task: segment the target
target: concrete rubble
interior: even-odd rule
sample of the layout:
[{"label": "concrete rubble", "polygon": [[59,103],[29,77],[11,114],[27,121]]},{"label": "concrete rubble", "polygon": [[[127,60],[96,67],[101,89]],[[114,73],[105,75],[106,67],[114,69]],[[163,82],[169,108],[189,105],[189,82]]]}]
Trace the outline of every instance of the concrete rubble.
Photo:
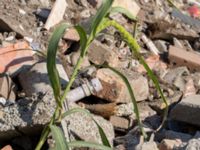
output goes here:
[{"label": "concrete rubble", "polygon": [[[109,18],[116,21],[124,27],[127,31],[133,35],[140,46],[140,53],[157,78],[169,106],[169,110],[165,124],[161,130],[157,131],[161,124],[165,107],[160,95],[144,66],[132,55],[130,47],[122,38],[120,33],[114,27],[109,27],[100,33],[88,48],[88,52],[82,63],[77,76],[66,98],[64,111],[74,108],[83,108],[89,111],[94,119],[103,129],[113,149],[120,150],[196,150],[200,149],[200,138],[199,134],[200,126],[200,44],[200,0],[183,0],[173,1],[173,5],[168,1],[154,0],[115,0],[113,6],[127,9],[137,20],[131,20],[126,16],[116,12],[108,15]],[[56,104],[47,71],[46,57],[49,39],[57,26],[64,21],[70,28],[66,30],[59,42],[56,64],[59,73],[62,93],[69,81],[78,60],[81,54],[79,34],[73,26],[79,24],[89,33],[91,20],[102,4],[102,0],[57,0],[53,1],[47,0],[14,0],[10,1],[0,1],[0,150],[30,150],[35,149],[42,131],[49,122],[56,108]],[[98,143],[102,143],[98,128],[92,118],[80,112],[69,115],[62,120],[60,126],[67,140],[80,140]],[[133,103],[125,83],[116,73],[101,65],[105,63],[124,74],[131,86],[139,109],[141,121],[148,138],[144,139],[139,129]],[[49,149],[54,143],[50,134],[43,149]]]},{"label": "concrete rubble", "polygon": [[[101,98],[102,98],[111,102],[123,103],[130,102],[131,102],[131,99],[126,86],[122,79],[110,69],[99,69],[97,72],[96,77],[98,77],[102,82],[103,88],[105,88],[108,90],[103,90],[96,95]],[[141,101],[147,99],[149,92],[148,86],[147,83],[147,79],[145,78],[141,75],[137,73],[132,72],[132,74],[136,74],[134,76],[126,75],[127,76],[132,87],[134,91],[135,96],[137,101]],[[145,86],[140,86],[141,84]]]},{"label": "concrete rubble", "polygon": [[[200,96],[198,95],[191,95],[189,96],[188,96],[181,100],[181,102],[176,105],[172,110],[170,115],[172,119],[185,122],[199,126],[200,124],[198,120],[198,111],[200,111],[199,107],[200,105],[199,103],[200,99],[199,101]],[[196,115],[191,115],[191,114],[195,114]]]}]

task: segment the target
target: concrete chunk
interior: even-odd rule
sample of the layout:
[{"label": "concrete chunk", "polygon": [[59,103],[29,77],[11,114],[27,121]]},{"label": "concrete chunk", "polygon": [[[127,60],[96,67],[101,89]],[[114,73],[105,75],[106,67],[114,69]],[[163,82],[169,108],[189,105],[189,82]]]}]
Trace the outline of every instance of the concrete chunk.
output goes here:
[{"label": "concrete chunk", "polygon": [[100,43],[100,42],[96,40],[92,42],[88,50],[88,57],[90,61],[96,64],[100,65],[104,63],[105,62],[107,62],[110,66],[115,67],[119,66],[118,65],[118,62],[119,60],[117,55],[113,50],[106,46]]},{"label": "concrete chunk", "polygon": [[[99,69],[97,72],[96,76],[99,78],[102,84],[103,88],[103,90],[97,93],[97,96],[101,98],[105,99],[111,102],[115,102],[124,103],[131,102],[131,99],[127,88],[125,84],[121,78],[115,73],[109,69]],[[127,73],[125,74],[129,80],[129,81],[131,85],[137,101],[141,101],[147,99],[149,92],[148,82],[146,78],[139,74],[135,72],[129,72],[130,74]]]},{"label": "concrete chunk", "polygon": [[192,95],[185,98],[173,108],[170,115],[172,119],[179,121],[180,121],[195,125],[200,126],[200,120],[199,122],[200,114],[200,95]]}]

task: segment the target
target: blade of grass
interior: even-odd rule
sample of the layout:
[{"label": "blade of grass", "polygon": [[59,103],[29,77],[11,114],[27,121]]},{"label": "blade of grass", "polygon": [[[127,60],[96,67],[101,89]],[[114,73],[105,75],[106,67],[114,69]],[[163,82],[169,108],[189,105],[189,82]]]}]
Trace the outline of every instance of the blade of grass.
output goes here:
[{"label": "blade of grass", "polygon": [[[89,45],[93,40],[96,35],[96,31],[100,23],[107,14],[112,4],[113,0],[104,0],[103,4],[95,17],[94,17],[91,30],[90,33],[89,39],[87,40],[85,32],[81,32],[81,29],[79,28],[78,32],[81,38],[82,35],[82,40],[86,41],[87,42],[80,42],[83,43],[87,43],[86,45],[82,44],[81,49],[81,55],[78,60],[71,77],[66,88],[65,89],[64,93],[61,98],[61,101],[60,98],[60,86],[59,89],[56,89],[56,86],[58,86],[59,82],[59,80],[57,80],[59,77],[56,67],[55,68],[56,55],[58,43],[61,36],[59,37],[54,34],[58,33],[56,34],[61,34],[64,32],[61,32],[63,28],[64,25],[62,25],[55,31],[52,37],[49,46],[48,51],[51,50],[51,54],[51,56],[49,53],[49,57],[47,56],[49,59],[50,64],[50,65],[47,64],[47,69],[49,66],[49,69],[48,73],[53,74],[53,75],[50,80],[51,83],[54,91],[54,96],[57,102],[58,106],[57,106],[53,116],[49,124],[42,135],[41,136],[40,140],[36,148],[36,150],[40,150],[44,143],[50,131],[49,129],[49,125],[52,125],[55,121],[56,117],[59,112],[62,107],[62,103],[64,102],[66,96],[69,91],[71,86],[73,83],[75,79],[81,64],[89,46]],[[54,42],[54,40],[53,36],[57,39]],[[56,84],[55,84],[54,80],[55,79],[56,80]],[[52,62],[50,59],[54,59]],[[84,36],[81,34],[85,34]],[[51,49],[51,45],[53,48]],[[59,33],[56,32],[59,31]],[[53,43],[51,43],[52,40]]]},{"label": "blade of grass", "polygon": [[60,100],[60,93],[61,89],[60,82],[59,74],[56,68],[56,57],[57,49],[59,41],[63,35],[65,31],[68,26],[67,24],[61,24],[54,32],[49,42],[49,44],[47,54],[47,69],[50,82],[53,89],[55,99],[57,103],[61,108],[62,106]]},{"label": "blade of grass", "polygon": [[72,141],[74,142],[69,142],[68,145],[70,147],[78,147],[82,148],[83,147],[87,147],[96,149],[101,150],[114,150],[112,148],[99,144],[95,143],[80,141]]},{"label": "blade of grass", "polygon": [[69,148],[63,133],[61,129],[58,127],[54,125],[51,125],[50,127],[52,134],[53,138],[55,141],[55,150],[69,150]]},{"label": "blade of grass", "polygon": [[117,23],[118,22],[112,21],[112,26],[116,28],[121,34],[123,37],[123,38],[130,47],[132,52],[132,55],[136,57],[144,67],[146,70],[149,76],[152,80],[162,99],[164,104],[166,105],[162,124],[161,125],[157,130],[158,130],[163,126],[165,121],[166,121],[168,112],[168,104],[162,91],[160,87],[159,82],[156,77],[152,71],[146,63],[142,56],[140,55],[139,50],[140,52],[140,47],[137,42],[131,35],[129,32],[124,29],[124,27]]},{"label": "blade of grass", "polygon": [[142,56],[140,55],[139,50],[140,52],[140,47],[137,42],[135,38],[133,38],[133,36],[121,25],[115,21],[113,20],[109,20],[111,21],[105,21],[103,25],[102,23],[100,27],[99,25],[98,32],[99,32],[110,26],[112,26],[118,30],[123,38],[123,39],[129,46],[132,52],[132,55],[136,57],[144,67],[146,70],[148,74],[148,75],[152,80],[162,99],[162,100],[166,107],[165,108],[163,120],[160,126],[157,130],[157,131],[161,129],[159,128],[162,128],[167,118],[168,112],[168,105],[167,100],[166,100],[164,95],[160,87],[159,82],[156,77],[152,71],[146,63]]},{"label": "blade of grass", "polygon": [[76,26],[75,27],[75,28],[77,31],[80,37],[80,46],[81,54],[78,60],[76,65],[75,66],[74,70],[68,83],[65,89],[61,99],[61,103],[63,103],[66,98],[67,94],[69,91],[75,79],[81,64],[86,53],[87,48],[87,44],[88,42],[86,33],[82,27],[78,25]]},{"label": "blade of grass", "polygon": [[118,75],[124,82],[125,83],[131,98],[134,109],[135,110],[133,110],[136,116],[136,117],[138,124],[139,127],[141,132],[145,139],[147,136],[143,128],[142,123],[140,119],[140,115],[139,110],[137,104],[137,102],[134,95],[133,90],[128,80],[122,73],[115,69],[109,66],[104,64],[103,67],[108,68]]},{"label": "blade of grass", "polygon": [[96,32],[98,27],[103,19],[108,13],[111,7],[114,0],[103,0],[102,3],[101,7],[100,8],[97,12],[92,21],[90,30],[90,34],[89,43],[90,41],[90,40],[94,39],[95,35],[96,37]]},{"label": "blade of grass", "polygon": [[110,147],[111,147],[111,146],[107,138],[105,133],[101,127],[96,121],[88,110],[79,108],[76,108],[72,109],[62,114],[62,118],[66,118],[65,117],[74,113],[80,112],[85,114],[89,116],[94,121],[98,128],[99,134],[100,134],[103,145]]}]

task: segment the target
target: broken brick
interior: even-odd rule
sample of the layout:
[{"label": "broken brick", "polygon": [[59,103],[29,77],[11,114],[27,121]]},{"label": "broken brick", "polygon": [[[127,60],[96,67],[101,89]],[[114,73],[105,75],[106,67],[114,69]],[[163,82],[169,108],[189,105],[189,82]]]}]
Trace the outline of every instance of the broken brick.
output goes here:
[{"label": "broken brick", "polygon": [[0,49],[0,73],[8,72],[11,74],[15,73],[24,66],[32,65],[34,62],[33,53],[34,55],[34,53],[27,42],[23,41],[22,42],[18,42],[14,44],[10,44],[5,47],[1,48]]},{"label": "broken brick", "polygon": [[[96,77],[99,78],[102,84],[103,88],[104,89],[95,95],[101,98],[102,98],[111,102],[115,102],[122,103],[131,102],[131,99],[127,88],[126,85],[122,79],[115,73],[109,69],[105,68],[103,69],[99,69],[97,72]],[[126,78],[127,77],[132,87],[135,97],[137,101],[141,101],[147,99],[149,94],[149,90],[148,83],[147,79],[141,75],[135,72],[131,72],[129,76],[127,72],[126,74]]]},{"label": "broken brick", "polygon": [[119,60],[117,54],[113,50],[106,46],[100,43],[100,42],[96,40],[92,42],[88,50],[88,57],[91,62],[96,64],[101,65],[106,62],[111,66],[113,67],[117,67],[118,66],[118,62]]},{"label": "broken brick", "polygon": [[169,51],[169,58],[171,65],[178,66],[186,66],[192,71],[200,71],[200,54],[193,52],[189,51],[191,52],[172,46],[170,46]]}]

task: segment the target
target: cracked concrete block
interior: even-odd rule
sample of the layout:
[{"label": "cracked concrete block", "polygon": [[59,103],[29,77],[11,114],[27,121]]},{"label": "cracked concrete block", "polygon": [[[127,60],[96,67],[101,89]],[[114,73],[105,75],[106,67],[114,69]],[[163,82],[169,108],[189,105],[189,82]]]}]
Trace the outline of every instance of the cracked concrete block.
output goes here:
[{"label": "cracked concrete block", "polygon": [[[77,139],[77,138],[82,140],[87,141],[98,143],[102,143],[100,135],[98,131],[98,128],[92,119],[87,115],[83,113],[79,112],[66,117],[65,120],[67,124],[67,128],[70,135],[71,136],[69,136],[71,140]],[[106,120],[102,117],[100,116],[92,115],[99,125],[101,126],[105,133],[111,145],[113,145],[113,140],[115,136],[114,134],[114,130],[113,126],[110,122]],[[68,106],[72,108],[75,106]],[[75,107],[77,107],[76,105]]]},{"label": "cracked concrete block", "polygon": [[200,119],[200,95],[191,95],[181,100],[181,102],[176,105],[172,110],[170,114],[171,119],[184,122],[195,125],[200,126],[199,117]]},{"label": "cracked concrete block", "polygon": [[[15,104],[8,106],[4,108],[0,111],[0,140],[8,140],[21,135],[33,135],[40,134],[43,128],[50,120],[55,110],[56,104],[51,92],[47,92],[45,95],[41,94],[36,97],[32,98],[28,98],[19,100]],[[101,143],[101,138],[99,134],[98,128],[91,118],[85,114],[81,113],[76,113],[66,117],[65,120],[67,124],[67,129],[69,134],[70,140],[79,139],[92,142]],[[112,144],[114,137],[114,131],[113,127],[111,123],[100,116],[93,115],[94,118],[104,130],[111,144]],[[70,102],[69,107],[71,109],[79,106],[75,104]]]},{"label": "cracked concrete block", "polygon": [[55,102],[52,96],[52,92],[48,92],[44,95],[38,95],[37,97],[33,98],[27,98],[19,100],[15,103],[12,105],[7,106],[2,109],[1,108],[0,123],[0,140],[3,140],[10,139],[17,136],[24,134],[30,135],[33,134],[39,134],[42,129],[46,123],[47,124],[50,120],[51,115],[52,116],[55,109]]}]

